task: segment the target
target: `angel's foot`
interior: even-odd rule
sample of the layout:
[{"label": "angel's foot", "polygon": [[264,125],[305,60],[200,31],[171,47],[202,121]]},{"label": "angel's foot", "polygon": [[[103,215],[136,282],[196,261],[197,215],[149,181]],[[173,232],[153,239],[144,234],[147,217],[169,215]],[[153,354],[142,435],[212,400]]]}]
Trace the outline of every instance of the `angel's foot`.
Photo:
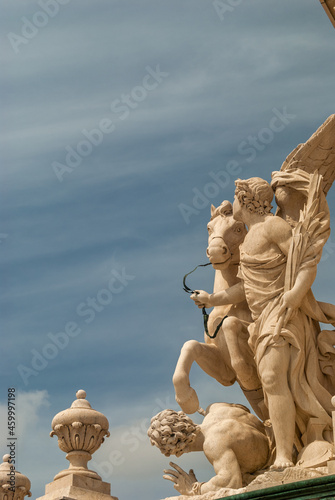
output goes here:
[{"label": "angel's foot", "polygon": [[175,398],[177,402],[183,411],[188,414],[192,414],[196,412],[198,410],[199,406],[199,402],[198,397],[195,391],[192,387],[188,387],[187,390],[180,392],[176,392],[176,398]]},{"label": "angel's foot", "polygon": [[286,457],[277,457],[273,465],[271,465],[270,469],[273,470],[282,470],[294,466],[293,462],[288,458]]}]

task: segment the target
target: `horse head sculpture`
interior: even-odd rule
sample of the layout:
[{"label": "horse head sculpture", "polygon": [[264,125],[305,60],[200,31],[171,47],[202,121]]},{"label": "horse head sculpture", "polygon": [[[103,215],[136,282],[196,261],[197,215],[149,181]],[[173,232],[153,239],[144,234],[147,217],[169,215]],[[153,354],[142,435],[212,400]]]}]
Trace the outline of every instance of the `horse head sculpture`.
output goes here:
[{"label": "horse head sculpture", "polygon": [[247,233],[246,227],[242,222],[236,221],[233,217],[233,211],[231,202],[225,200],[219,207],[211,206],[211,218],[207,226],[208,232],[208,241],[207,256],[215,270],[225,270],[232,264],[238,264],[240,259],[239,248]]}]

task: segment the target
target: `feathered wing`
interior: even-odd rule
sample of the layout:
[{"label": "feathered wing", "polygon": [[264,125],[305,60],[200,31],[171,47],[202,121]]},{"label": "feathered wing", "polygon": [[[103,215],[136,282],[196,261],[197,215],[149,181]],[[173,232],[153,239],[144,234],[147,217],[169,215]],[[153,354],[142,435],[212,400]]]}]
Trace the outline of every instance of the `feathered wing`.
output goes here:
[{"label": "feathered wing", "polygon": [[281,166],[281,171],[292,171],[299,169],[311,174],[316,171],[323,177],[322,186],[322,190],[326,196],[335,179],[335,113],[328,118],[308,140],[306,143],[298,145],[288,156]]}]

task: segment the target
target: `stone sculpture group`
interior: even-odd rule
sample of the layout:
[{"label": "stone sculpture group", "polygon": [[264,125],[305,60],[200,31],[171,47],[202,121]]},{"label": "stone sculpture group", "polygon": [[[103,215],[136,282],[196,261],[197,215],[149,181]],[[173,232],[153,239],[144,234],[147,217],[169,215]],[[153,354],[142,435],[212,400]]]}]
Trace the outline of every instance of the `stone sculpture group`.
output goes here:
[{"label": "stone sculpture group", "polygon": [[[306,478],[312,473],[326,475],[325,465],[334,457],[332,415],[333,408],[331,400],[335,393],[335,330],[321,330],[320,323],[335,326],[335,305],[316,300],[311,290],[324,247],[330,234],[330,215],[326,197],[335,177],[335,115],[331,115],[306,143],[299,145],[287,158],[279,171],[273,172],[271,184],[257,177],[236,181],[234,203],[225,200],[218,208],[212,206],[208,232],[207,255],[215,271],[214,292],[195,290],[190,297],[199,308],[211,308],[204,344],[192,339],[182,347],[173,377],[176,399],[183,412],[166,410],[153,418],[148,432],[151,442],[167,456],[202,450],[214,468],[216,475],[206,483],[198,483],[192,470],[188,474],[175,464],[164,474],[183,495],[201,494],[226,488],[229,495],[253,481],[259,484],[266,480],[267,471],[285,472],[288,468],[304,472]],[[189,374],[194,361],[207,373],[225,386],[238,382],[257,417],[243,406],[218,403],[211,405],[205,412],[201,410],[196,392],[190,385]],[[198,427],[186,414],[204,413],[203,423]],[[277,206],[276,214],[271,211],[274,195]]]}]

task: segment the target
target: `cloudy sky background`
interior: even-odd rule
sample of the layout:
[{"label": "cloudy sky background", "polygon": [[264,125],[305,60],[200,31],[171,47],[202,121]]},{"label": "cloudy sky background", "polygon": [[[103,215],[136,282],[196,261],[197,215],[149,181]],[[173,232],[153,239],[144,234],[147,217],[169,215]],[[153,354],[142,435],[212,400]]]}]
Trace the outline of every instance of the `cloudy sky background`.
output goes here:
[{"label": "cloudy sky background", "polygon": [[[145,432],[151,416],[167,406],[177,409],[171,379],[181,346],[187,339],[203,339],[201,314],[182,290],[182,276],[197,264],[206,262],[207,224],[211,202],[217,206],[224,199],[233,199],[235,177],[260,176],[268,180],[296,145],[307,140],[334,110],[335,31],[318,0],[269,2],[265,0],[221,2],[221,14],[211,1],[181,0],[72,0],[59,6],[59,12],[28,38],[15,38],[33,18],[42,24],[44,17],[36,14],[47,1],[2,1],[2,57],[6,68],[2,80],[2,140],[1,225],[0,229],[2,338],[0,410],[2,454],[6,453],[7,434],[6,413],[8,386],[17,390],[17,468],[31,479],[33,499],[44,494],[44,485],[69,464],[55,442],[48,437],[52,416],[70,406],[78,389],[85,389],[92,406],[109,417],[111,436],[94,456],[91,467],[112,485],[112,493],[121,499],[156,500],[175,494],[171,483],[160,478],[169,461],[150,445]],[[215,401],[247,402],[238,387],[224,388],[194,367],[190,378],[203,407]],[[82,130],[90,131],[107,119],[113,122],[113,132],[103,134],[103,140],[74,168],[56,176],[54,164],[65,164],[66,153],[85,139]],[[333,302],[335,240],[330,237],[314,288],[317,299]],[[63,349],[53,349],[44,369],[22,375],[22,370],[32,369],[32,359],[52,342],[49,334],[61,333],[69,322],[77,324],[76,334]],[[281,132],[252,153],[245,144],[269,125],[277,112],[291,115]],[[79,316],[76,308],[87,312],[87,298],[96,298],[118,272],[127,281],[114,283],[118,290],[101,310]],[[200,481],[207,481],[213,473],[202,456],[188,456],[176,460],[184,469],[194,468]],[[214,272],[206,268],[188,279],[193,288],[211,289]],[[138,98],[121,111],[119,102],[132,92]],[[147,75],[158,68],[165,74],[155,80]],[[328,194],[334,226],[334,192]],[[213,173],[227,181],[213,186]],[[153,88],[144,92],[137,88],[145,82]],[[237,175],[228,172],[233,160]]]}]

